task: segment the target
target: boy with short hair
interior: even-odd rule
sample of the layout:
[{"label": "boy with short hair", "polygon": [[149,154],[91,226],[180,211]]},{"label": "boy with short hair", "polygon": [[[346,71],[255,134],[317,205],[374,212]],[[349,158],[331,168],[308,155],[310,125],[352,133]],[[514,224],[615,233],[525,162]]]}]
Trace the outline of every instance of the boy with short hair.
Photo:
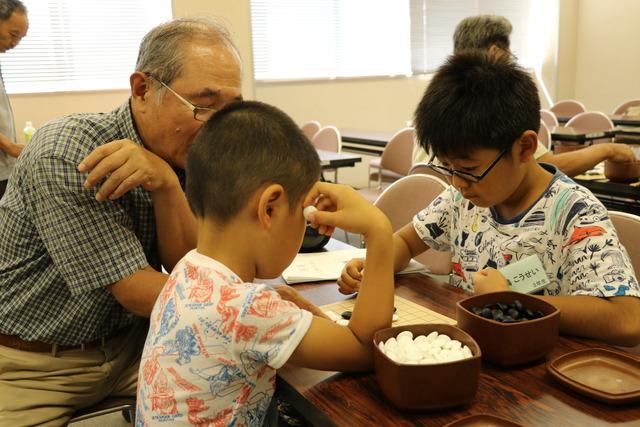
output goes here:
[{"label": "boy with short hair", "polygon": [[[640,290],[627,253],[621,245],[605,208],[592,194],[551,165],[537,164],[533,156],[537,143],[536,129],[539,125],[539,101],[534,84],[526,73],[508,58],[468,51],[454,55],[437,71],[414,114],[419,143],[432,154],[431,167],[446,176],[452,185],[394,235],[394,271],[402,270],[411,258],[430,248],[452,252],[452,279],[454,285],[480,293],[509,289],[507,280],[497,269],[534,255],[540,259],[550,282],[541,298],[561,309],[561,331],[568,334],[594,338],[612,343],[631,346],[640,342]],[[365,263],[361,260],[351,260],[345,268],[338,285],[343,293],[350,293],[358,290],[359,274]]]},{"label": "boy with short hair", "polygon": [[[354,371],[370,369],[372,362],[372,336],[375,331],[390,326],[393,308],[392,234],[389,220],[349,187],[317,182],[320,174],[319,158],[315,150],[290,118],[278,109],[258,102],[240,102],[220,110],[206,123],[188,153],[186,195],[198,222],[198,248],[190,252],[176,266],[154,307],[140,368],[136,418],[137,425],[262,425],[275,387],[275,371],[286,362],[317,369]],[[329,234],[335,226],[366,235],[370,267],[367,271],[349,325],[345,328],[284,301],[269,285],[253,283],[255,277],[276,278],[292,261],[301,245],[306,224],[302,209],[313,204],[319,209],[307,218],[322,234]]]}]

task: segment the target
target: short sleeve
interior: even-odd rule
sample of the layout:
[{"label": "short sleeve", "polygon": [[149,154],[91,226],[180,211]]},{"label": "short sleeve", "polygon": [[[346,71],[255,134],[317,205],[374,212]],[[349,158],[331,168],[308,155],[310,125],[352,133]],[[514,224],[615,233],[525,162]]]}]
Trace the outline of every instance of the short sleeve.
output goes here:
[{"label": "short sleeve", "polygon": [[309,329],[313,317],[311,313],[301,309],[291,302],[283,300],[277,292],[271,288],[263,285],[255,287],[253,291],[247,295],[243,305],[244,309],[237,320],[231,345],[234,356],[240,360],[245,367],[255,365],[265,364],[274,369],[280,368],[289,358]]},{"label": "short sleeve", "polygon": [[78,172],[76,165],[68,161],[56,158],[41,158],[34,164],[28,196],[36,209],[29,214],[49,254],[65,281],[72,295],[78,295],[116,282],[143,268],[148,264],[143,249],[132,228],[132,221],[118,201],[110,201],[98,202],[95,198],[96,190],[84,188],[85,175]]},{"label": "short sleeve", "polygon": [[451,251],[451,214],[456,192],[451,185],[439,195],[423,210],[414,216],[413,221],[413,225],[416,232],[423,242],[431,248],[441,251]]},{"label": "short sleeve", "polygon": [[569,294],[574,295],[588,295],[602,297],[625,296],[640,296],[640,289],[627,253],[625,249],[620,243],[615,229],[612,224],[604,207],[599,203],[594,203],[582,210],[568,221],[562,245],[564,261],[560,270],[561,278],[569,282]]}]

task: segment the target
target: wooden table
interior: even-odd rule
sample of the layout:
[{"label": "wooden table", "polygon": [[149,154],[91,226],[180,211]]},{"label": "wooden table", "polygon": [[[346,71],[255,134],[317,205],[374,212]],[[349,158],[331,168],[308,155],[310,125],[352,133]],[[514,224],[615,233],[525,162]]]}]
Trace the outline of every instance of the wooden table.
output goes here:
[{"label": "wooden table", "polygon": [[[640,126],[640,116],[614,115],[608,115],[614,125],[619,126],[636,126],[636,127]],[[557,117],[559,123],[563,124],[568,122],[572,117]]]},{"label": "wooden table", "polygon": [[341,153],[317,149],[318,154],[320,158],[322,168],[327,168],[334,169],[342,167],[353,167],[357,163],[362,161],[361,157],[353,154]]},{"label": "wooden table", "polygon": [[[278,371],[277,390],[295,406],[309,421],[318,426],[441,426],[458,419],[476,414],[491,414],[505,418],[526,426],[580,427],[613,425],[620,426],[640,426],[640,406],[612,407],[572,392],[552,379],[546,370],[546,361],[541,361],[517,368],[505,369],[483,362],[478,392],[470,405],[455,409],[437,412],[400,412],[386,401],[372,374],[343,374],[286,366]],[[466,296],[460,290],[421,275],[396,276],[396,294],[455,319],[455,303]],[[335,283],[316,285],[297,285],[296,289],[319,306],[345,297],[337,292]],[[603,344],[588,340],[561,337],[547,361],[569,352],[590,347],[610,347]]]},{"label": "wooden table", "polygon": [[390,141],[394,134],[387,132],[382,132],[370,131],[346,128],[341,128],[340,130],[343,147],[352,151],[356,151],[376,155],[380,155],[389,141]]},{"label": "wooden table", "polygon": [[603,131],[590,131],[575,127],[561,126],[556,126],[551,129],[551,138],[553,141],[570,142],[581,144],[599,139],[615,137],[615,130]]}]

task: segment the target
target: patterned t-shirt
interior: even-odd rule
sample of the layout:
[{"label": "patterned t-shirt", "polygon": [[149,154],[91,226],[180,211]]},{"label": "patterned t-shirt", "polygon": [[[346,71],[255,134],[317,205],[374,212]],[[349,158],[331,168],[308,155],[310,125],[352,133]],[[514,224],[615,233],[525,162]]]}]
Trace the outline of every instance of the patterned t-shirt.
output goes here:
[{"label": "patterned t-shirt", "polygon": [[603,297],[627,295],[640,296],[640,289],[627,253],[619,241],[606,209],[593,194],[550,165],[542,165],[554,175],[548,187],[536,202],[523,213],[509,220],[501,219],[493,208],[480,208],[462,197],[461,193],[451,186],[442,193],[426,208],[414,217],[413,224],[417,233],[428,246],[440,250],[452,252],[452,279],[454,284],[472,292],[471,273],[490,267],[498,269],[531,255],[537,255],[545,269],[550,282],[543,292],[548,295],[589,295]]},{"label": "patterned t-shirt", "polygon": [[152,311],[150,327],[140,365],[138,385],[136,426],[161,425],[261,426],[275,388],[276,370],[286,362],[308,330],[312,319],[311,313],[281,299],[278,293],[268,285],[245,283],[235,274],[222,264],[193,250],[179,262],[164,287]]}]

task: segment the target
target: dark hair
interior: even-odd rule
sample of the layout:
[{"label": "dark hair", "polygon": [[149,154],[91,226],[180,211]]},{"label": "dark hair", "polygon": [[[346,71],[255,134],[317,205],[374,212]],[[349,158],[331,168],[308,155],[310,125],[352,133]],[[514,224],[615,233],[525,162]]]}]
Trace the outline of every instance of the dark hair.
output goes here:
[{"label": "dark hair", "polygon": [[479,15],[468,17],[459,22],[455,29],[453,38],[454,44],[454,52],[470,49],[488,49],[494,44],[508,52],[510,47],[510,37],[512,30],[512,25],[507,19],[501,16],[489,15]]},{"label": "dark hair", "polygon": [[0,21],[5,21],[11,18],[12,14],[15,12],[25,15],[27,14],[27,10],[25,6],[21,1],[17,0],[0,0]]},{"label": "dark hair", "polygon": [[186,166],[186,193],[189,204],[195,215],[201,218],[213,218],[225,224],[243,209],[251,195],[265,184],[277,183],[283,186],[292,209],[320,177],[320,162],[317,152],[293,120],[278,108],[256,101],[245,101],[230,104],[216,113],[202,128],[189,151]]},{"label": "dark hair", "polygon": [[536,87],[530,76],[509,57],[490,55],[487,51],[471,50],[452,55],[437,71],[427,88],[416,110],[414,122],[419,143],[428,152],[438,157],[461,157],[478,148],[494,148],[499,150],[508,149],[525,130],[537,131],[540,125],[540,104]]}]

